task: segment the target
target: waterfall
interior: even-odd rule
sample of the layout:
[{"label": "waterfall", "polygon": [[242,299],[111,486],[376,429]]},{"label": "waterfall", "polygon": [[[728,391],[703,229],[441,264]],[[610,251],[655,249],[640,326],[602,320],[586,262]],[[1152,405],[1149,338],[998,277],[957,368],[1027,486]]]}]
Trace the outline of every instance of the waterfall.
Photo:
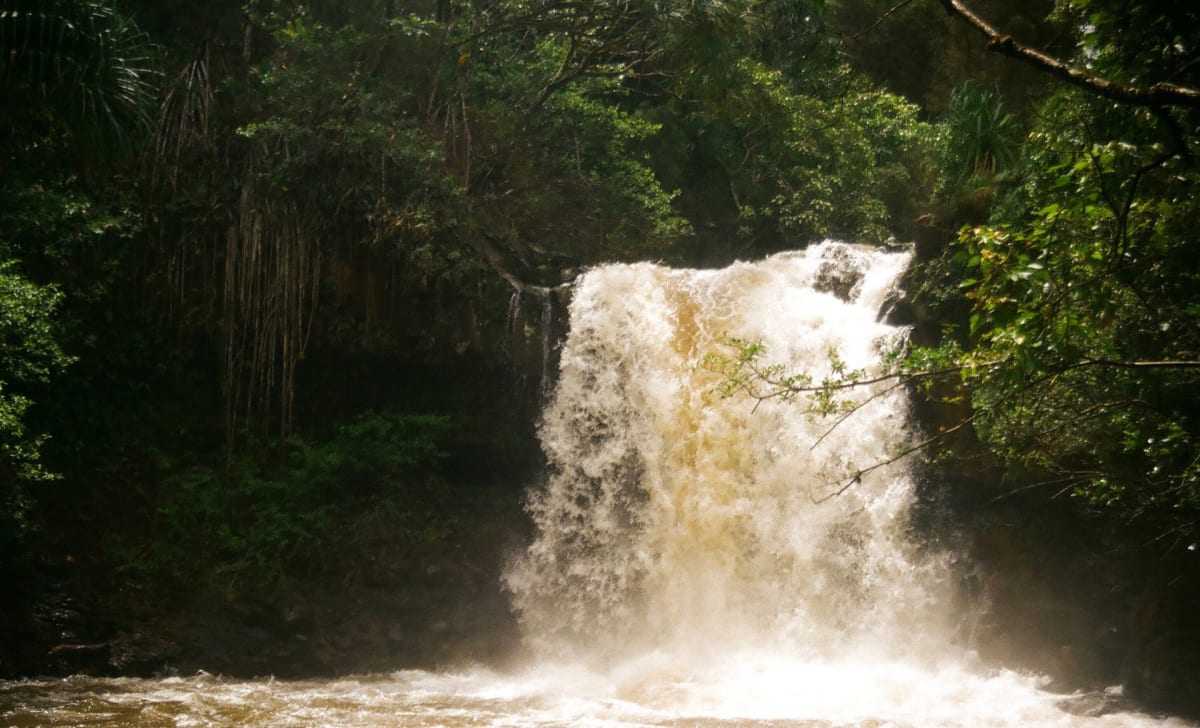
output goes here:
[{"label": "waterfall", "polygon": [[[727,346],[727,335],[764,345],[767,360],[820,379],[840,368],[876,373],[906,335],[877,315],[909,261],[907,254],[827,242],[802,251],[713,271],[675,270],[648,264],[607,266],[587,273],[576,285],[555,389],[544,410],[540,433],[549,467],[546,480],[528,496],[535,539],[505,575],[531,654],[500,671],[473,665],[451,671],[410,670],[316,681],[232,680],[203,673],[189,677],[0,681],[0,725],[310,725],[397,728],[468,725],[561,728],[660,728],[690,726],[828,728],[1028,728],[1198,728],[1193,722],[1122,711],[1119,687],[1067,696],[1046,692],[1039,677],[986,667],[953,639],[952,581],[945,555],[920,543],[909,523],[916,485],[902,463],[866,470],[890,459],[909,435],[905,394],[885,389],[855,393],[863,407],[827,418],[810,413],[802,402],[719,396],[720,375],[700,362]],[[514,296],[509,318],[529,365],[545,362],[555,338],[537,338],[522,316],[523,299]],[[543,323],[558,316],[557,304],[541,302]]]},{"label": "waterfall", "polygon": [[909,530],[915,483],[902,463],[870,470],[841,495],[831,497],[854,473],[889,459],[908,436],[907,399],[901,389],[854,392],[862,407],[845,417],[813,415],[803,402],[720,396],[721,375],[699,364],[707,354],[729,351],[728,336],[763,344],[768,360],[823,380],[838,362],[847,370],[880,371],[884,357],[904,342],[905,331],[880,320],[879,312],[909,263],[909,253],[829,242],[718,270],[679,270],[646,263],[608,266],[589,271],[576,285],[556,390],[544,411],[539,433],[549,466],[546,482],[528,497],[537,535],[526,553],[511,566],[505,578],[529,642],[543,658],[588,655],[605,663],[648,654],[668,654],[685,661],[754,650],[819,661],[854,653],[878,659],[939,658],[948,643],[952,617],[945,556],[921,549]]}]

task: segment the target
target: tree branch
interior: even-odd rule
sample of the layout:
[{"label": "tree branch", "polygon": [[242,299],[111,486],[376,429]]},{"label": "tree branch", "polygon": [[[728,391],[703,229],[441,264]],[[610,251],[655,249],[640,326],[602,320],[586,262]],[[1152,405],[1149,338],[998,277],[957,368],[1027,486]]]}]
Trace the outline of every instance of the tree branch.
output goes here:
[{"label": "tree branch", "polygon": [[810,487],[809,498],[815,504],[820,504],[841,495],[853,486],[861,482],[862,476],[870,472],[890,465],[921,451],[927,450],[936,444],[947,439],[952,434],[971,425],[980,414],[975,413],[963,419],[953,426],[941,431],[926,439],[910,445],[893,456],[876,462],[856,472],[837,489],[818,497],[814,497]]},{"label": "tree branch", "polygon": [[912,2],[912,0],[901,0],[898,3],[889,9],[875,21],[872,25],[865,29],[851,35],[846,38],[847,41],[853,41],[869,33],[886,21],[889,17],[903,8]]},{"label": "tree branch", "polygon": [[1050,56],[1015,41],[1012,37],[1002,33],[978,15],[960,0],[939,0],[948,12],[961,18],[978,31],[987,39],[990,50],[1032,65],[1066,82],[1109,99],[1138,106],[1157,108],[1169,106],[1192,108],[1200,108],[1200,90],[1168,83],[1158,83],[1144,87],[1121,84],[1087,73]]},{"label": "tree branch", "polygon": [[557,289],[570,286],[574,282],[574,278],[579,273],[575,271],[564,271],[560,282],[553,285],[546,285],[530,283],[520,275],[513,271],[510,264],[496,244],[485,236],[479,236],[471,240],[473,246],[482,256],[486,262],[500,278],[509,284],[515,291],[541,297],[549,296]]},{"label": "tree branch", "polygon": [[1200,361],[1184,360],[1138,361],[1115,360],[1090,358],[1080,361],[1080,366],[1103,366],[1130,369],[1200,369]]}]

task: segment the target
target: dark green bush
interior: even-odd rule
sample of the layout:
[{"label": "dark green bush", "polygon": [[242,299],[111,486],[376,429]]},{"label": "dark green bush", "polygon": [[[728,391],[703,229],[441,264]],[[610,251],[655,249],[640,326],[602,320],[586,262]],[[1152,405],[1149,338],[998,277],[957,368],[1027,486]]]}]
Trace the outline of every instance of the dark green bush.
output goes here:
[{"label": "dark green bush", "polygon": [[316,564],[325,552],[346,548],[357,541],[355,531],[365,521],[385,520],[388,532],[397,539],[415,543],[437,537],[436,523],[429,512],[443,486],[438,471],[450,422],[441,416],[367,412],[322,438],[296,435],[281,441],[256,442],[231,459],[226,473],[201,465],[170,477],[163,483],[155,515],[156,521],[146,565],[130,562],[127,568],[202,577],[252,575],[258,579],[282,575],[295,566]]}]

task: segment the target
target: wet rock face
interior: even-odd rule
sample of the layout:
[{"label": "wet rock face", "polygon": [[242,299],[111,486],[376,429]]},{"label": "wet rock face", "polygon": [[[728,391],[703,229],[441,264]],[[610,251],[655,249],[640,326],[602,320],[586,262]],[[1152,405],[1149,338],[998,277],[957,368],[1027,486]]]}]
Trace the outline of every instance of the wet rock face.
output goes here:
[{"label": "wet rock face", "polygon": [[1048,690],[1075,695],[1063,709],[1081,715],[1098,715],[1124,709],[1160,711],[1193,718],[1200,717],[1200,662],[1200,623],[1196,619],[1196,605],[1200,603],[1200,559],[1190,560],[1183,548],[1169,553],[1154,548],[1153,532],[1121,531],[1110,521],[1067,500],[1048,500],[1033,490],[1014,492],[1014,486],[982,468],[972,474],[962,465],[931,480],[937,484],[937,510],[920,526],[948,542],[962,558],[958,563],[964,620],[959,640],[988,664],[1046,676]]},{"label": "wet rock face", "polygon": [[1174,558],[1176,567],[1157,580],[1156,588],[1143,590],[1138,597],[1130,600],[1131,608],[1126,624],[1130,644],[1122,665],[1121,679],[1131,695],[1142,701],[1176,713],[1200,717],[1200,665],[1195,658],[1200,652],[1200,624],[1197,620],[1196,608],[1200,601],[1200,566],[1194,553],[1181,552]]},{"label": "wet rock face", "polygon": [[117,674],[124,675],[152,675],[162,673],[179,656],[180,646],[170,633],[159,630],[153,625],[139,625],[118,631],[109,642],[109,668]]},{"label": "wet rock face", "polygon": [[44,563],[26,573],[3,575],[0,599],[0,678],[39,675],[83,674],[101,676],[113,674],[110,663],[111,647],[108,637],[112,631],[112,622],[100,607],[93,591],[88,586],[74,583],[70,571],[64,565]]}]

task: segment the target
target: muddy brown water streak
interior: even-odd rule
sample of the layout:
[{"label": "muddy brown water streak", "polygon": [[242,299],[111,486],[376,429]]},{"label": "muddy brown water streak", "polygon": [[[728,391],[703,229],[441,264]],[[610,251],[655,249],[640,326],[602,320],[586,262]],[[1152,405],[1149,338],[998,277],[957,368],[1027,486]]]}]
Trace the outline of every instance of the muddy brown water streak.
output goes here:
[{"label": "muddy brown water streak", "polygon": [[905,332],[880,321],[878,312],[908,263],[907,254],[831,243],[715,271],[674,270],[648,264],[606,266],[587,273],[576,286],[556,390],[544,413],[540,433],[549,466],[545,482],[528,495],[535,540],[504,576],[525,633],[525,666],[498,672],[481,666],[441,672],[410,671],[318,681],[232,680],[203,674],[154,680],[77,678],[0,683],[0,726],[838,726],[934,728],[992,726],[1186,726],[1179,720],[1111,710],[1118,685],[1095,695],[1061,696],[1044,691],[1039,677],[998,670],[976,660],[970,649],[970,616],[955,599],[948,555],[915,542],[908,519],[915,485],[901,465],[871,471],[843,495],[817,503],[852,473],[888,457],[907,436],[908,404],[901,392],[880,393],[836,428],[795,403],[717,397],[717,375],[696,364],[729,334],[765,344],[770,360],[806,370],[819,382],[837,358],[850,370],[878,372],[887,353],[902,344]]}]

